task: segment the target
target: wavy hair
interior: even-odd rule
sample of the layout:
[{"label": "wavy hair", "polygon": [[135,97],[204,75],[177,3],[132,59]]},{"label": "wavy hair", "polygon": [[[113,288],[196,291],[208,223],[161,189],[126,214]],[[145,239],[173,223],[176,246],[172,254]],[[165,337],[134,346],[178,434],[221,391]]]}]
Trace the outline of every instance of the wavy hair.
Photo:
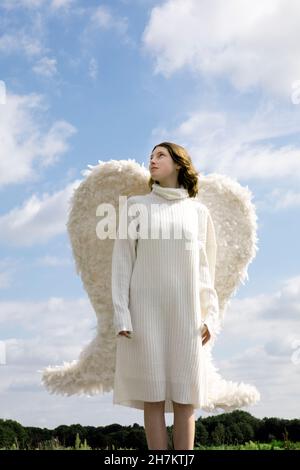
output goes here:
[{"label": "wavy hair", "polygon": [[[181,165],[178,174],[178,183],[187,189],[190,197],[195,197],[198,193],[199,189],[198,180],[198,173],[193,165],[191,158],[187,150],[183,147],[177,144],[169,142],[162,142],[156,145],[155,145],[152,151],[157,147],[160,146],[165,148],[169,151],[170,155],[175,163]],[[159,182],[155,180],[150,176],[148,183],[151,191],[153,183],[159,184]]]}]

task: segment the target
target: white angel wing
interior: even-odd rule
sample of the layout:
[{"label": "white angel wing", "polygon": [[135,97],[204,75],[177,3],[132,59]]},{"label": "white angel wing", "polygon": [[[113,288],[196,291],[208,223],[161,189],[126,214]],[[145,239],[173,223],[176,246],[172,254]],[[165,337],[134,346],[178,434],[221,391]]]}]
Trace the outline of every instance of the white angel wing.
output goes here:
[{"label": "white angel wing", "polygon": [[244,284],[245,279],[248,279],[248,267],[254,258],[258,249],[257,244],[257,217],[254,206],[251,201],[253,196],[248,187],[243,187],[235,180],[224,175],[212,173],[203,177],[199,177],[199,189],[198,197],[202,203],[208,207],[214,224],[217,244],[217,254],[215,274],[215,287],[218,295],[220,312],[222,319],[227,308],[230,302],[230,298],[235,294],[240,284]]},{"label": "white angel wing", "polygon": [[150,191],[148,184],[149,172],[134,160],[112,160],[90,167],[82,173],[87,177],[74,192],[70,204],[70,211],[67,225],[77,272],[81,277],[84,286],[97,316],[97,333],[93,341],[82,350],[78,359],[60,366],[49,366],[42,371],[42,382],[50,393],[71,394],[91,394],[107,392],[112,391],[115,369],[115,335],[112,322],[113,312],[111,293],[111,266],[114,238],[99,239],[96,232],[97,224],[100,219],[97,215],[97,208],[102,204],[111,203],[118,217],[119,207],[119,196],[129,196],[137,194],[144,194]]},{"label": "white angel wing", "polygon": [[[49,392],[66,395],[79,394],[93,395],[99,393],[109,392],[113,389],[115,366],[116,338],[113,323],[113,310],[111,292],[111,264],[114,239],[107,238],[102,240],[97,237],[97,207],[103,203],[112,204],[118,216],[119,196],[128,196],[149,193],[149,171],[134,160],[110,160],[84,170],[83,174],[86,178],[74,192],[70,204],[70,211],[67,225],[77,272],[80,276],[97,316],[97,335],[81,352],[77,360],[57,366],[49,366],[42,370],[42,382]],[[254,254],[253,242],[255,238],[255,228],[253,210],[250,204],[248,193],[234,181],[221,175],[212,175],[207,177],[201,177],[199,198],[210,210],[216,228],[217,242],[222,247],[218,254],[216,276],[216,286],[222,309],[230,297],[246,274],[246,268]],[[208,359],[208,364],[211,402],[209,412],[219,407],[229,410],[251,404],[259,399],[259,394],[254,386],[225,381],[217,372],[212,360],[210,348],[206,348]]]}]

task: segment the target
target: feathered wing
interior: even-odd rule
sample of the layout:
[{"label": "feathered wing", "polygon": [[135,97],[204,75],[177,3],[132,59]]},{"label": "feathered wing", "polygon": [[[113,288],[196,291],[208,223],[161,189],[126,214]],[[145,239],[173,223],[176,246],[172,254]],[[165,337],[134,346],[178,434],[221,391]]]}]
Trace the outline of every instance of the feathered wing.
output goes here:
[{"label": "feathered wing", "polygon": [[[111,160],[92,167],[82,173],[86,178],[74,192],[71,200],[67,226],[77,270],[97,316],[97,332],[95,337],[82,351],[77,360],[57,366],[49,366],[42,371],[42,382],[49,392],[68,395],[77,394],[92,395],[98,393],[110,392],[113,388],[115,367],[116,339],[113,323],[113,311],[111,291],[111,267],[114,238],[99,239],[96,229],[100,214],[96,215],[99,204],[107,203],[113,206],[118,218],[119,210],[119,196],[129,196],[149,193],[148,180],[150,175],[147,169],[134,160]],[[219,299],[221,316],[230,298],[247,275],[247,266],[255,255],[256,227],[255,211],[251,203],[251,193],[230,178],[216,173],[199,179],[199,200],[209,208],[215,226],[218,248],[216,267],[215,284]],[[210,346],[205,348],[207,359],[210,404],[206,410],[212,411],[217,408],[229,410],[255,403],[259,398],[259,392],[251,385],[226,381],[219,375],[213,363]]]},{"label": "feathered wing", "polygon": [[94,339],[81,352],[78,360],[58,366],[49,366],[42,371],[42,381],[49,392],[69,395],[76,394],[87,394],[92,395],[98,393],[111,392],[113,385],[115,367],[116,337],[113,325],[113,310],[111,292],[111,267],[114,238],[99,239],[96,232],[97,224],[102,217],[97,216],[97,208],[103,204],[110,204],[118,218],[119,214],[119,196],[129,196],[139,194],[145,194],[150,191],[148,184],[149,172],[134,160],[111,160],[95,166],[90,166],[83,173],[86,177],[74,192],[70,204],[70,210],[67,225],[68,232],[76,265],[76,271],[81,277],[82,282],[97,316],[97,333]]},{"label": "feathered wing", "polygon": [[[220,326],[224,323],[226,311],[233,296],[241,283],[248,279],[247,268],[254,258],[258,249],[257,244],[257,217],[254,206],[251,201],[253,195],[247,187],[243,187],[235,180],[224,175],[213,173],[199,179],[199,192],[197,197],[209,210],[213,223],[217,246],[215,264],[214,287],[217,293],[219,306],[219,316]],[[260,400],[260,394],[255,386],[241,382],[239,383],[223,379],[214,363],[211,352],[216,338],[211,338],[206,344],[204,350],[207,357],[206,363],[207,367],[208,389],[209,404],[204,409],[211,412],[219,408],[229,411],[253,404]]]},{"label": "feathered wing", "polygon": [[257,244],[257,218],[254,205],[251,203],[252,195],[248,187],[243,187],[235,180],[224,175],[212,173],[203,177],[199,178],[199,189],[198,197],[203,204],[209,209],[214,225],[217,244],[217,255],[215,271],[215,287],[218,295],[221,319],[223,319],[231,298],[236,292],[240,284],[244,282],[248,277],[247,271],[249,265],[254,258],[258,249]]}]

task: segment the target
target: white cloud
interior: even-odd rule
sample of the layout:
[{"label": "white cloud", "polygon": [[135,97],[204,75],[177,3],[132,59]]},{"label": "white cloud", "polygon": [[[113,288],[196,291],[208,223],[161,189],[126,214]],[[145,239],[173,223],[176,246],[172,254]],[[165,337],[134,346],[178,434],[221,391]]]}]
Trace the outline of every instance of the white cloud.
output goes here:
[{"label": "white cloud", "polygon": [[[125,425],[131,422],[139,422],[137,417],[132,415],[131,410],[112,405],[112,392],[92,397],[86,396],[75,396],[65,397],[58,395],[52,395],[42,386],[40,370],[49,365],[61,364],[65,361],[70,361],[77,359],[83,347],[90,342],[96,333],[96,320],[95,313],[88,299],[68,300],[60,298],[51,298],[45,301],[36,302],[32,301],[6,302],[0,302],[0,321],[1,339],[5,341],[7,353],[6,365],[1,365],[0,394],[1,392],[0,413],[2,419],[14,419],[25,425],[33,425],[50,428],[63,424],[71,424],[75,421],[80,422],[84,425],[93,425],[98,426],[118,422]],[[8,336],[14,327],[18,332],[18,337]]]},{"label": "white cloud", "polygon": [[[38,56],[48,54],[49,50],[45,45],[45,40],[47,39],[46,30],[46,16],[41,14],[38,10],[29,11],[27,16],[24,18],[21,14],[20,19],[18,16],[9,14],[9,11],[5,16],[5,11],[0,10],[3,18],[4,33],[0,38],[0,50],[3,56],[4,55],[18,54],[30,60],[34,59]],[[1,3],[1,7],[12,9],[22,6],[32,7],[37,8],[42,2],[37,1],[18,2],[13,1],[6,4]]]},{"label": "white cloud", "polygon": [[212,0],[208,2],[204,0],[169,0],[152,9],[149,21],[143,35],[143,47],[155,57],[155,73],[162,73],[167,77],[184,67],[189,67],[194,71],[207,76],[228,77],[234,86],[241,90],[245,90],[257,85],[264,87],[269,92],[290,95],[292,82],[300,77],[300,64],[298,58],[298,46],[300,39],[299,21],[300,17],[300,3],[296,0],[285,1],[281,0],[240,0]]},{"label": "white cloud", "polygon": [[51,7],[54,9],[67,9],[75,3],[75,0],[52,0],[51,3]]},{"label": "white cloud", "polygon": [[275,188],[269,193],[264,196],[264,200],[260,201],[260,208],[272,208],[273,211],[277,211],[285,209],[294,208],[300,208],[300,193],[295,190],[285,189],[279,188]]},{"label": "white cloud", "polygon": [[58,161],[59,157],[69,149],[69,145],[66,140],[76,132],[76,128],[69,123],[63,120],[59,120],[54,123],[46,134],[45,134],[41,143],[40,151],[43,158],[41,161],[41,165],[46,166],[50,165]]},{"label": "white cloud", "polygon": [[14,276],[17,270],[19,262],[17,260],[6,257],[7,258],[2,257],[0,261],[0,289],[5,289],[9,288],[13,284]]},{"label": "white cloud", "polygon": [[274,186],[276,184],[278,188],[270,193],[262,200],[256,202],[257,206],[271,211],[284,209],[297,204],[297,197],[300,175],[300,150],[297,140],[293,144],[293,137],[299,135],[300,129],[298,108],[284,108],[283,106],[276,108],[276,101],[264,101],[256,107],[255,112],[240,113],[230,110],[226,111],[202,110],[189,112],[187,117],[173,129],[154,129],[152,134],[156,144],[158,140],[178,141],[188,149],[197,170],[203,173],[213,172],[226,174],[238,180],[253,180]]},{"label": "white cloud", "polygon": [[194,142],[199,142],[199,137],[201,142],[219,141],[227,143],[242,142],[248,144],[253,144],[262,140],[283,137],[288,137],[299,134],[300,128],[299,120],[300,116],[300,108],[296,106],[285,106],[274,99],[264,99],[256,103],[254,112],[250,111],[239,110],[236,112],[227,107],[226,111],[205,109],[202,105],[195,106],[196,111],[191,111],[186,120],[177,128],[183,138],[189,138]]},{"label": "white cloud", "polygon": [[145,7],[149,7],[154,5],[157,4],[157,0],[120,0],[120,2],[126,5],[131,5]]},{"label": "white cloud", "polygon": [[89,64],[89,75],[93,80],[97,78],[98,72],[98,64],[95,58],[91,58]]},{"label": "white cloud", "polygon": [[[280,289],[269,294],[262,294],[242,299],[233,299],[227,313],[223,329],[215,346],[214,353],[215,363],[224,378],[238,382],[242,381],[255,385],[261,393],[261,401],[246,410],[260,417],[273,416],[294,418],[300,413],[298,396],[300,383],[300,332],[298,327],[300,318],[300,276],[282,281]],[[298,360],[294,360],[297,354]]]},{"label": "white cloud", "polygon": [[40,54],[44,51],[44,47],[42,44],[40,39],[36,36],[32,36],[25,32],[16,30],[14,33],[6,33],[0,37],[0,50],[3,55],[9,55],[13,53],[19,53],[24,54],[30,58]]},{"label": "white cloud", "polygon": [[127,30],[128,26],[128,21],[126,17],[119,18],[113,15],[110,10],[106,5],[101,5],[95,9],[91,16],[91,20],[94,26],[103,29],[112,29],[116,30],[119,34],[125,34]]},{"label": "white cloud", "polygon": [[9,10],[14,8],[18,8],[22,7],[23,8],[36,9],[42,6],[50,7],[54,9],[58,9],[67,8],[74,4],[76,0],[2,0],[2,7]]},{"label": "white cloud", "polygon": [[[33,345],[48,338],[47,344],[45,344],[45,351],[48,351],[48,345],[54,342],[52,346],[52,357],[49,359],[56,359],[60,354],[64,354],[65,350],[60,351],[55,348],[70,348],[80,352],[83,344],[77,341],[86,341],[87,330],[92,334],[96,325],[96,318],[95,313],[87,297],[76,300],[68,300],[58,297],[53,297],[43,301],[1,301],[0,304],[1,317],[0,315],[1,334],[5,334],[5,328],[17,327],[22,331],[23,337],[7,339],[8,350],[10,349],[9,344],[14,348],[19,344],[21,349],[27,340]],[[38,347],[36,350],[36,356],[38,359]]]},{"label": "white cloud", "polygon": [[[261,394],[261,401],[251,407],[247,408],[248,411],[258,417],[272,416],[293,419],[299,415],[299,400],[298,400],[300,381],[300,364],[293,364],[291,357],[292,352],[291,348],[287,348],[282,354],[273,354],[270,350],[270,346],[265,345],[260,347],[258,346],[246,349],[228,359],[224,360],[220,357],[218,363],[218,367],[225,372],[227,378],[236,381],[243,381],[247,383],[251,383],[257,387]],[[277,339],[278,347],[280,344],[280,338]]]},{"label": "white cloud", "polygon": [[[138,423],[143,427],[143,416],[135,413],[124,407],[112,404],[112,393],[107,393],[103,395],[95,395],[94,397],[82,396],[67,396],[51,395],[45,390],[41,386],[38,379],[34,380],[35,374],[35,370],[21,366],[16,367],[4,370],[3,367],[1,374],[1,380],[12,383],[9,388],[1,393],[0,413],[2,419],[13,419],[25,426],[39,426],[37,427],[52,429],[60,425],[70,425],[76,423],[80,423],[86,426],[104,426],[109,424],[118,423],[124,425]],[[16,378],[15,382],[12,378]]]},{"label": "white cloud", "polygon": [[[60,298],[51,298],[45,301],[36,302],[24,301],[0,302],[0,309],[1,313],[0,320],[2,337],[6,347],[6,364],[2,367],[8,370],[8,381],[1,381],[0,387],[2,392],[10,387],[12,383],[23,385],[24,374],[20,376],[9,373],[20,366],[28,370],[26,374],[26,382],[39,384],[41,377],[37,370],[43,366],[57,364],[77,359],[81,350],[96,334],[96,320],[95,313],[88,299],[84,298],[76,300],[67,300]],[[13,328],[17,329],[19,337],[7,337],[6,328],[10,332]]]},{"label": "white cloud", "polygon": [[[269,294],[260,294],[256,296],[243,298],[244,299],[233,298],[228,311],[225,316],[224,329],[225,334],[230,335],[230,341],[236,341],[239,337],[246,338],[250,345],[255,343],[261,346],[272,340],[279,340],[277,343],[285,344],[285,349],[289,343],[291,354],[293,341],[299,337],[300,333],[298,326],[300,318],[300,276],[296,276],[282,281],[280,288],[276,291]],[[270,339],[270,331],[273,335]]]},{"label": "white cloud", "polygon": [[43,3],[44,5],[45,0],[2,0],[1,5],[4,8],[10,10],[14,8],[20,8],[18,7],[29,8],[35,8],[40,7]]},{"label": "white cloud", "polygon": [[43,76],[50,77],[56,74],[57,72],[57,62],[55,58],[42,57],[36,64],[33,68],[33,71],[38,74]]},{"label": "white cloud", "polygon": [[275,148],[271,145],[262,146],[258,145],[251,148],[245,146],[241,147],[241,155],[240,159],[237,155],[232,155],[232,159],[227,153],[227,162],[224,161],[220,162],[220,166],[225,173],[230,174],[234,174],[236,178],[263,180],[288,180],[290,177],[294,182],[299,181],[300,173],[300,157],[299,159],[300,150],[290,145],[283,146],[282,148]]},{"label": "white cloud", "polygon": [[54,267],[67,266],[72,265],[72,261],[70,258],[54,256],[52,255],[46,255],[37,259],[35,264],[38,265],[43,266]]},{"label": "white cloud", "polygon": [[9,287],[12,283],[12,277],[11,272],[7,271],[0,271],[0,289],[5,289]]},{"label": "white cloud", "polygon": [[7,92],[6,98],[5,111],[0,116],[0,138],[1,142],[0,165],[0,187],[8,184],[17,183],[21,183],[38,178],[38,173],[35,165],[45,166],[50,165],[57,161],[60,156],[67,151],[69,147],[67,141],[76,131],[72,125],[65,121],[57,121],[53,123],[49,129],[43,130],[41,122],[46,121],[40,118],[40,114],[47,107],[44,99],[41,95],[33,94],[20,96]]},{"label": "white cloud", "polygon": [[88,25],[83,32],[81,39],[82,43],[90,44],[94,37],[93,33],[100,31],[111,31],[119,36],[122,40],[124,44],[132,46],[136,46],[134,40],[129,36],[128,31],[128,18],[123,16],[119,16],[113,13],[110,8],[106,5],[101,5],[92,9],[90,16],[90,21]]},{"label": "white cloud", "polygon": [[[6,403],[5,410],[1,408],[1,414],[19,420],[24,424],[23,419],[27,407],[26,403],[28,394],[34,393],[36,404],[46,401],[56,416],[53,422],[61,419],[60,413],[56,413],[55,401],[64,402],[64,397],[52,397],[41,384],[41,369],[49,365],[61,364],[65,361],[71,361],[77,359],[82,348],[90,342],[96,333],[96,321],[95,314],[87,298],[69,301],[61,298],[51,298],[45,301],[37,302],[24,301],[20,302],[0,302],[0,313],[1,334],[6,347],[6,363],[1,366],[1,378],[0,387],[2,408]],[[31,423],[40,421],[41,410],[38,406],[34,416],[26,416]],[[6,328],[10,331],[15,327],[19,334],[18,338],[7,337]],[[74,402],[79,403],[81,398],[73,397],[64,404]],[[49,425],[49,417],[45,422]],[[86,397],[82,401],[87,401]]]},{"label": "white cloud", "polygon": [[43,194],[41,198],[35,195],[31,196],[28,200],[25,201],[22,207],[14,208],[7,214],[0,217],[0,242],[17,246],[30,246],[46,242],[55,236],[65,232],[70,199],[74,191],[80,183],[79,179],[67,185],[64,189],[51,195],[47,194]]}]

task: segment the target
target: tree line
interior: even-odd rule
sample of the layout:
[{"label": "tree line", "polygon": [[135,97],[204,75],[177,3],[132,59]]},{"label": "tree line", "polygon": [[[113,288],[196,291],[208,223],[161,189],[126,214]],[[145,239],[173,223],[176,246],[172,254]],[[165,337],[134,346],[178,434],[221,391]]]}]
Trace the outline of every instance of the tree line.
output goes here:
[{"label": "tree line", "polygon": [[[129,426],[123,426],[117,423],[104,426],[83,426],[79,424],[61,425],[53,429],[33,427],[26,427],[13,420],[0,420],[0,449],[10,448],[15,445],[20,449],[36,449],[46,442],[55,442],[64,447],[73,447],[77,439],[94,449],[107,449],[130,448],[142,450],[147,450],[147,445],[144,427],[136,423]],[[275,439],[280,440],[287,439],[291,442],[300,442],[300,419],[285,419],[274,417],[255,418],[250,413],[240,410],[207,417],[199,417],[195,424],[195,447],[202,446],[234,445],[243,444],[251,441],[268,443]],[[166,428],[171,439],[173,425]]]}]

